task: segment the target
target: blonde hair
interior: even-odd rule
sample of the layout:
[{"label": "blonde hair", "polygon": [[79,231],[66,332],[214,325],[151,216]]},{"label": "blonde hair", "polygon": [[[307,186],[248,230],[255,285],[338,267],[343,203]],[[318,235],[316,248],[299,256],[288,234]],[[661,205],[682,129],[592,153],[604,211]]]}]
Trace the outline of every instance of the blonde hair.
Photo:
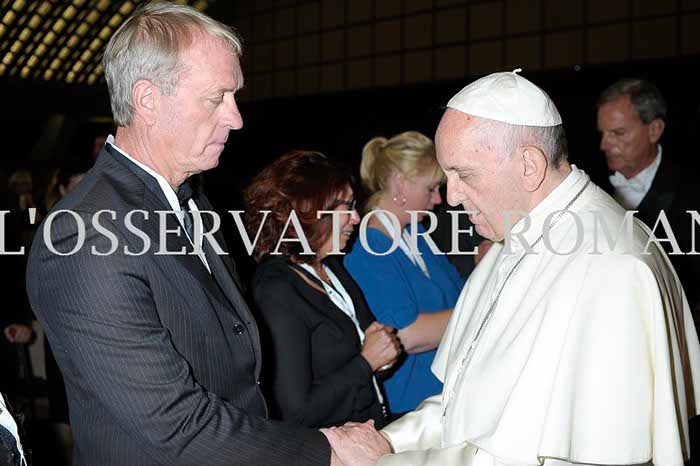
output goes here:
[{"label": "blonde hair", "polygon": [[430,138],[416,131],[408,131],[399,134],[389,139],[382,137],[375,137],[366,144],[363,149],[360,170],[362,185],[370,196],[365,205],[365,210],[370,210],[376,206],[384,193],[391,175],[397,172],[410,179],[427,174],[433,174],[434,178],[444,181],[445,177],[444,173],[437,162],[434,143]]},{"label": "blonde hair", "polygon": [[138,80],[145,79],[156,83],[161,91],[167,95],[173,95],[179,79],[185,70],[181,58],[182,52],[190,46],[196,34],[203,33],[220,40],[228,46],[233,54],[240,56],[242,52],[242,40],[234,30],[189,6],[160,2],[153,2],[140,7],[133,15],[122,24],[109,41],[102,60],[110,96],[112,110],[115,122],[119,126],[128,126],[132,121],[134,109],[132,103],[132,88]]}]

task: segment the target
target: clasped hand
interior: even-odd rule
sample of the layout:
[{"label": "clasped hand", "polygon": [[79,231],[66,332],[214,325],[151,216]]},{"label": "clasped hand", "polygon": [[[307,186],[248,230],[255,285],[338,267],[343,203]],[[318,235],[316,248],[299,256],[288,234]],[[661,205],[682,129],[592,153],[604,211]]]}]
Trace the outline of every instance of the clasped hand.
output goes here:
[{"label": "clasped hand", "polygon": [[386,437],[375,429],[373,419],[363,423],[348,422],[343,427],[334,427],[320,430],[327,438],[333,450],[331,466],[374,466],[383,455],[392,453],[391,447]]},{"label": "clasped hand", "polygon": [[391,366],[401,354],[402,350],[401,342],[398,339],[393,327],[383,325],[375,321],[365,330],[365,338],[362,351],[362,355],[367,361],[371,367],[373,372],[380,369],[385,369]]}]

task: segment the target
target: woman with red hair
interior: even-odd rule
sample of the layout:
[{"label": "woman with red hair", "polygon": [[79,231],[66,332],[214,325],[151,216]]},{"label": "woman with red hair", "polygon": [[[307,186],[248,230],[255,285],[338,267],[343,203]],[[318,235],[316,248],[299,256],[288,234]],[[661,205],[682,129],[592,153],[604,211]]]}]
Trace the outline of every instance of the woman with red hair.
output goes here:
[{"label": "woman with red hair", "polygon": [[348,421],[363,422],[372,418],[379,428],[386,423],[383,396],[374,374],[395,361],[401,350],[393,328],[377,323],[358,287],[343,267],[340,258],[331,253],[343,249],[358,220],[350,176],[319,153],[297,151],[279,158],[261,172],[244,192],[250,236],[258,235],[255,256],[259,263],[253,281],[253,295],[261,317],[261,333],[267,340],[268,353],[263,358],[268,397],[273,418],[317,428],[341,425]]}]

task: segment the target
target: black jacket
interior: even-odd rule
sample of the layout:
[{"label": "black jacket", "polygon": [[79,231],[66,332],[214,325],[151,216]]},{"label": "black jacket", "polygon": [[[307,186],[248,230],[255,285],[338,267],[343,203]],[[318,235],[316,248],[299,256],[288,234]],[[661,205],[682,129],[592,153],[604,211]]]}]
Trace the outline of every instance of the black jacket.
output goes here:
[{"label": "black jacket", "polygon": [[[43,325],[66,383],[71,423],[75,436],[75,465],[251,465],[329,465],[331,447],[320,432],[267,420],[265,402],[257,384],[261,363],[258,329],[235,281],[233,263],[225,256],[217,256],[205,240],[204,250],[212,270],[211,275],[197,255],[155,255],[159,245],[173,251],[192,248],[186,237],[169,234],[161,245],[156,210],[172,210],[156,180],[120,154],[105,149],[81,183],[54,208],[75,211],[86,225],[84,246],[72,255],[60,256],[49,251],[42,224],[32,246],[27,273],[27,283],[31,304]],[[51,231],[52,243],[59,252],[73,249],[79,236],[76,219],[66,213],[55,218]],[[123,250],[126,244],[134,254],[143,250],[145,241],[125,227],[125,213],[137,209],[147,211],[148,221],[139,213],[132,217],[133,224],[151,241],[151,249],[143,255],[126,255]],[[100,224],[115,235],[119,246],[114,253],[102,257],[92,252],[107,253],[114,244],[94,226],[92,215],[103,208],[115,211],[116,221],[103,214]],[[194,198],[200,209],[211,210],[211,206],[204,197]],[[176,217],[167,216],[168,230],[180,227]],[[218,232],[214,237],[225,248],[222,236]]]},{"label": "black jacket", "polygon": [[[253,293],[261,318],[261,332],[265,348],[263,384],[269,388],[268,398],[273,418],[313,427],[337,426],[349,421],[363,422],[373,418],[379,428],[385,422],[373,383],[371,367],[361,354],[360,340],[353,321],[337,307],[326,294],[314,288],[301,277],[296,269],[323,289],[321,282],[311,274],[281,256],[268,256],[259,266],[253,279]],[[369,309],[359,288],[335,257],[329,257],[325,262],[340,280],[353,302],[360,326],[364,331],[375,319]]]},{"label": "black jacket", "polygon": [[[661,211],[665,212],[674,235],[682,252],[686,253],[692,250],[692,217],[687,211],[700,211],[700,195],[697,189],[697,174],[675,164],[670,154],[665,151],[651,186],[638,207],[635,216],[644,222],[650,229],[654,227]],[[700,255],[671,255],[672,249],[670,242],[661,242],[671,261],[680,279],[692,309],[700,302]],[[667,234],[660,223],[654,232],[658,238],[663,239],[667,238]],[[614,195],[614,188],[606,178],[606,183],[601,184],[610,194]],[[695,250],[700,252],[700,244],[696,244]]]}]

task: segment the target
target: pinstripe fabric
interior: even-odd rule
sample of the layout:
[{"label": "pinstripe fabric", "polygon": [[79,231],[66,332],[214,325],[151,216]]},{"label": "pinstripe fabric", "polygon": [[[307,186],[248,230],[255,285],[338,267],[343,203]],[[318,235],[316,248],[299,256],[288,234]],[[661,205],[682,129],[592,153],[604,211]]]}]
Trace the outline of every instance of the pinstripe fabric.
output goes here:
[{"label": "pinstripe fabric", "polygon": [[[48,337],[66,381],[71,422],[76,435],[76,465],[276,465],[328,465],[331,451],[324,436],[316,431],[289,426],[266,419],[266,407],[257,383],[260,367],[260,346],[257,327],[233,277],[235,270],[229,258],[204,249],[212,266],[211,276],[197,255],[157,255],[160,246],[170,251],[192,248],[187,239],[171,233],[161,242],[155,210],[170,210],[155,180],[123,157],[104,151],[79,186],[54,208],[76,211],[86,225],[84,246],[74,254],[62,257],[49,251],[42,224],[32,247],[27,272],[27,285],[32,307],[46,329]],[[49,237],[58,251],[71,251],[78,237],[77,219],[63,213],[54,219]],[[124,216],[135,208],[148,211],[149,219],[138,213],[132,217],[134,226],[145,233],[152,243],[148,253],[141,255],[127,255],[124,246],[134,253],[143,250],[144,240],[125,227]],[[92,224],[93,214],[105,208],[116,212],[116,221],[103,213],[99,223],[117,237],[118,251],[104,257],[94,254],[109,251],[113,243]],[[165,226],[174,230],[180,224],[170,215]],[[195,201],[201,209],[212,209],[203,197]],[[216,238],[223,247],[221,235]]]}]

